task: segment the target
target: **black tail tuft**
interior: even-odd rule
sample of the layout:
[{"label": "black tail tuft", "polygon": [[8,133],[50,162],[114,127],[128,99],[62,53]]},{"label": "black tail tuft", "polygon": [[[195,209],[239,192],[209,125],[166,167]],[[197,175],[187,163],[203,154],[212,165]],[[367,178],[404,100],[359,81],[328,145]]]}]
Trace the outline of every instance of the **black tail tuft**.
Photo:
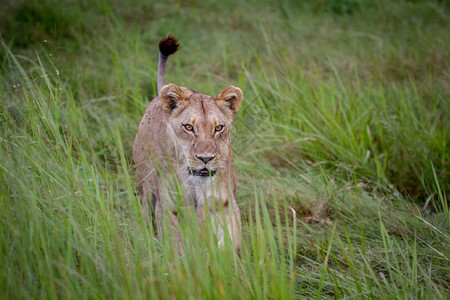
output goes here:
[{"label": "black tail tuft", "polygon": [[159,49],[161,54],[165,56],[168,56],[176,52],[179,46],[179,44],[177,40],[174,35],[170,35],[165,38],[162,39],[159,44]]}]

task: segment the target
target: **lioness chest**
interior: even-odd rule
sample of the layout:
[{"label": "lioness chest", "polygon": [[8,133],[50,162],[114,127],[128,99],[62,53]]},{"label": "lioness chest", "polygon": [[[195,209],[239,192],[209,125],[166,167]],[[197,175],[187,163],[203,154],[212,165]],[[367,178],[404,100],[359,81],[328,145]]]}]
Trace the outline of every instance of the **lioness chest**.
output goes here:
[{"label": "lioness chest", "polygon": [[184,172],[180,172],[175,180],[176,182],[168,188],[162,191],[167,194],[162,197],[170,200],[169,205],[171,210],[175,211],[180,208],[180,206],[187,208],[205,208],[208,210],[213,211],[217,209],[217,207],[221,206],[227,203],[231,194],[230,194],[225,182],[221,182],[221,178],[215,177],[207,177],[187,176]]}]

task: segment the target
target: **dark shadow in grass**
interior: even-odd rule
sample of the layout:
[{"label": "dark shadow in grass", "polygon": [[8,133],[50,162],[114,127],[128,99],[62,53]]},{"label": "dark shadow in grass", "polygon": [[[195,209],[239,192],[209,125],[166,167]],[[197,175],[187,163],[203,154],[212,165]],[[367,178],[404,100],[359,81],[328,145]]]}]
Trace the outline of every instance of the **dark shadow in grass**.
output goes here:
[{"label": "dark shadow in grass", "polygon": [[81,24],[83,16],[79,7],[74,7],[68,6],[60,1],[47,0],[43,1],[30,0],[28,1],[14,1],[1,5],[0,14],[0,32],[7,43],[12,42],[12,47],[24,48],[28,48],[35,45],[44,43],[48,40],[57,40],[73,38],[75,30]]}]

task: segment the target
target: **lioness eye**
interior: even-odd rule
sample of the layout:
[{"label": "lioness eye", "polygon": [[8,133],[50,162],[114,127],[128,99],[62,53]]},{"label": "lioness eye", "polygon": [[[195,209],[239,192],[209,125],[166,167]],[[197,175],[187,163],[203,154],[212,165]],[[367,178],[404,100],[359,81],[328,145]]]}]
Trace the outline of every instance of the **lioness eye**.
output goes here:
[{"label": "lioness eye", "polygon": [[183,125],[186,130],[189,131],[193,131],[193,126],[189,124],[185,124]]},{"label": "lioness eye", "polygon": [[223,125],[218,125],[216,126],[215,127],[215,131],[217,132],[221,131],[224,127]]}]

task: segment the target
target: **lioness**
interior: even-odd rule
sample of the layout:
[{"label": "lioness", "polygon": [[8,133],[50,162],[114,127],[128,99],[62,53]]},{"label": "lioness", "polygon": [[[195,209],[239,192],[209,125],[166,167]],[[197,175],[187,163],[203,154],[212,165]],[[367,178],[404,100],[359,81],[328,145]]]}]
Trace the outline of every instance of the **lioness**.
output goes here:
[{"label": "lioness", "polygon": [[145,215],[150,211],[149,197],[152,197],[152,205],[154,209],[158,232],[161,233],[163,216],[169,216],[171,227],[178,226],[177,214],[179,207],[180,188],[182,191],[182,207],[195,209],[196,215],[202,223],[209,217],[214,227],[214,233],[217,237],[219,246],[224,244],[225,233],[223,227],[228,231],[236,249],[239,247],[241,222],[239,209],[235,200],[236,182],[230,136],[230,131],[233,118],[240,108],[243,98],[243,93],[238,87],[230,86],[225,89],[215,98],[172,83],[164,86],[165,66],[169,55],[174,54],[179,46],[175,36],[169,36],[159,42],[159,59],[157,87],[159,96],[151,101],[146,110],[138,129],[133,148],[133,158],[136,165],[136,175],[140,201]]}]

